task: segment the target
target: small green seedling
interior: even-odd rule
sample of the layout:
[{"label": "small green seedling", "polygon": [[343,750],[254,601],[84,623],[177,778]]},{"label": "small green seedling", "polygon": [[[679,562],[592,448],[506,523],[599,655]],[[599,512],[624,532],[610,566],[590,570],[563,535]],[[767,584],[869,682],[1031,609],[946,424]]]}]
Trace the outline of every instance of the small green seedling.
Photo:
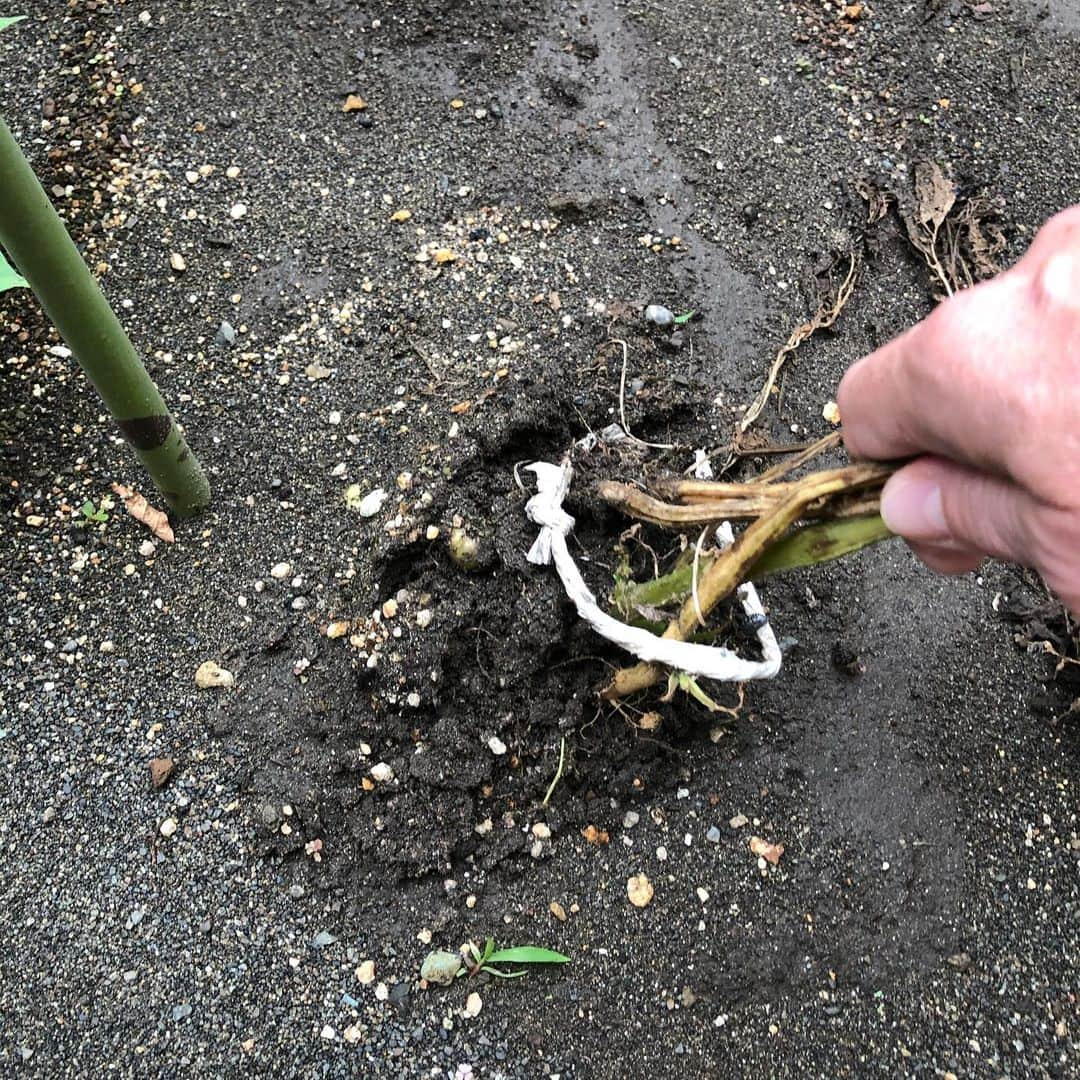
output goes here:
[{"label": "small green seedling", "polygon": [[2,252],[0,252],[0,293],[17,288],[29,288],[28,284],[7,261]]},{"label": "small green seedling", "polygon": [[437,950],[427,956],[421,968],[421,978],[438,985],[449,986],[457,978],[464,976],[470,977],[483,972],[502,978],[515,978],[526,974],[525,970],[507,972],[491,965],[498,964],[562,964],[570,962],[570,958],[552,950],[531,946],[496,949],[494,938],[488,938],[482,950],[470,941],[460,953]]},{"label": "small green seedling", "polygon": [[489,937],[482,952],[472,941],[467,944],[474,961],[473,966],[464,965],[458,973],[459,978],[463,973],[471,976],[484,972],[502,978],[516,978],[526,974],[526,970],[510,971],[503,971],[491,966],[493,964],[526,964],[569,963],[570,958],[560,953],[544,948],[532,946],[513,947],[504,949],[496,949],[494,939]]},{"label": "small green seedling", "polygon": [[698,312],[693,310],[679,315],[674,318],[674,324],[681,326],[690,322]]},{"label": "small green seedling", "polygon": [[79,527],[86,528],[96,524],[103,524],[107,522],[110,516],[103,504],[97,507],[93,500],[88,500],[78,509],[82,519],[76,522]]},{"label": "small green seedling", "polygon": [[671,702],[677,690],[683,691],[707,708],[709,712],[714,713],[729,711],[715,702],[701,687],[695,677],[685,672],[670,672],[669,677],[667,691],[660,699],[665,702]]}]

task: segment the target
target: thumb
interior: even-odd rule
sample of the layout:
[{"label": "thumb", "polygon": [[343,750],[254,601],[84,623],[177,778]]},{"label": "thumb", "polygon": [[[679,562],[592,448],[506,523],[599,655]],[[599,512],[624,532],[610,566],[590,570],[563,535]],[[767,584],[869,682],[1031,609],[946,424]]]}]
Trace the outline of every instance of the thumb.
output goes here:
[{"label": "thumb", "polygon": [[882,494],[881,512],[888,528],[912,542],[917,549],[954,549],[988,555],[1010,561],[1029,563],[1034,554],[1030,540],[1030,525],[1040,514],[1041,508],[1031,495],[1004,479],[940,458],[924,457],[906,466],[889,479]]}]

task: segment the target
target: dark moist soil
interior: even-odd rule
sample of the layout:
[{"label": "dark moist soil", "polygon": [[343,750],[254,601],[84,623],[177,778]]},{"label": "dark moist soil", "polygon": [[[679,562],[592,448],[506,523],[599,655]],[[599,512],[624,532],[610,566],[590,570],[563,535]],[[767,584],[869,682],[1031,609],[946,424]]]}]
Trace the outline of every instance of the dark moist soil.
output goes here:
[{"label": "dark moist soil", "polygon": [[[654,692],[614,710],[597,693],[622,657],[579,623],[552,571],[525,561],[534,534],[514,472],[617,420],[625,341],[627,418],[635,435],[674,451],[593,451],[567,504],[578,520],[573,549],[598,596],[610,590],[624,520],[590,498],[590,480],[686,469],[701,446],[719,463],[776,350],[853,250],[866,258],[854,296],[835,327],[800,350],[754,432],[762,447],[817,438],[844,367],[931,310],[934,284],[890,217],[867,238],[859,180],[902,191],[917,160],[936,158],[964,191],[998,199],[1011,262],[1049,214],[1080,199],[1080,95],[1074,19],[1031,3],[823,4],[528,2],[205,4],[38,1],[3,39],[5,112],[213,477],[214,507],[147,556],[140,527],[116,511],[102,528],[80,529],[78,507],[119,481],[146,486],[94,397],[25,295],[5,296],[0,411],[4,609],[3,750],[10,779],[0,820],[8,857],[0,1056],[52,1075],[107,1063],[122,1074],[194,1071],[398,1075],[620,1076],[676,1067],[689,1075],[1069,1075],[1075,1066],[1077,946],[1077,678],[1075,631],[1030,575],[994,565],[959,581],[933,578],[897,543],[767,583],[762,593],[788,654],[779,680],[750,687],[739,719],[725,727],[681,694],[665,705]],[[560,948],[574,963],[512,983],[477,980],[425,991],[417,977],[426,950],[488,937]],[[641,321],[651,302],[701,314],[674,337]],[[236,674],[232,690],[197,691],[192,674],[208,658]],[[657,890],[648,908],[629,905],[625,880],[645,872]],[[785,845],[779,865],[757,864],[751,834]],[[149,792],[148,760],[176,758],[174,779]],[[477,542],[468,572],[450,556],[455,528]],[[380,486],[390,494],[370,519],[348,504]],[[363,958],[376,959],[378,996],[352,973]],[[747,477],[773,460],[750,454],[733,471]],[[485,1002],[475,1020],[460,1011],[474,988]],[[214,341],[224,319],[238,332],[234,345]],[[543,808],[564,742],[566,769]],[[669,559],[676,541],[644,534]],[[343,113],[350,92],[368,107]]]}]

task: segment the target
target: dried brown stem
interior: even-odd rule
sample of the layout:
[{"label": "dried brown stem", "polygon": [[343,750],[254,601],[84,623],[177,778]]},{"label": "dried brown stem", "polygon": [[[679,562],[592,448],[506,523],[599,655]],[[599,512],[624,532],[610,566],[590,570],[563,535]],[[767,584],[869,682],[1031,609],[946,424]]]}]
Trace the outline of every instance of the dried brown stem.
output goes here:
[{"label": "dried brown stem", "polygon": [[837,319],[853,292],[860,261],[855,251],[848,253],[849,263],[848,271],[831,304],[821,306],[810,320],[797,326],[777,353],[764,384],[740,422],[739,431],[744,432],[757,420],[765,406],[787,357],[796,351],[800,345],[817,331],[831,326]]},{"label": "dried brown stem", "polygon": [[760,484],[772,483],[784,476],[788,475],[807,462],[826,452],[839,446],[842,440],[842,432],[837,430],[817,440],[789,459],[778,463],[758,476],[756,482]]},{"label": "dried brown stem", "polygon": [[791,494],[806,490],[808,479],[819,485],[836,480],[840,482],[843,500],[831,495],[808,505],[805,517],[825,517],[850,516],[852,511],[840,512],[849,502],[864,503],[862,499],[850,500],[849,496],[881,486],[893,470],[892,466],[873,463],[861,463],[816,473],[806,480],[764,484],[758,482],[742,484],[664,478],[653,486],[667,498],[681,500],[684,505],[659,500],[630,485],[602,480],[595,489],[602,500],[631,516],[666,527],[689,528],[726,520],[752,519],[768,512]]}]

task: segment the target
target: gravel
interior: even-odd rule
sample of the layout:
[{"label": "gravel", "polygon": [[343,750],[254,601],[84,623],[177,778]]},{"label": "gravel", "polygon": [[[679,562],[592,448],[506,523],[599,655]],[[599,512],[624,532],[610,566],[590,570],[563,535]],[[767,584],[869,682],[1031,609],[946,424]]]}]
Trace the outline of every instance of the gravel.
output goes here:
[{"label": "gravel", "polygon": [[[993,594],[1017,585],[1000,567],[952,584],[928,577],[897,547],[813,579],[815,607],[778,584],[769,597],[797,640],[780,684],[748,693],[748,713],[714,745],[700,713],[670,743],[670,759],[635,788],[634,756],[604,789],[576,791],[593,711],[568,728],[573,755],[537,839],[493,810],[471,845],[441,850],[410,787],[416,754],[382,755],[363,673],[350,672],[357,733],[350,754],[327,748],[327,780],[351,800],[385,767],[383,831],[350,840],[340,799],[324,817],[285,745],[292,813],[255,783],[266,756],[253,732],[223,723],[251,678],[253,650],[303,689],[324,654],[301,655],[298,627],[341,649],[388,594],[372,570],[380,547],[468,540],[478,583],[494,558],[462,530],[514,495],[513,463],[617,418],[619,366],[601,373],[596,356],[621,303],[637,325],[648,302],[703,311],[678,352],[633,352],[629,409],[665,442],[670,416],[650,395],[681,391],[718,445],[776,347],[807,310],[798,283],[819,252],[842,246],[862,211],[850,182],[931,151],[1007,195],[1014,255],[1041,221],[1080,191],[1075,36],[1039,22],[1037,7],[899,4],[838,29],[838,12],[815,5],[547,4],[309,5],[268,16],[265,4],[31,2],[3,40],[6,117],[56,197],[209,470],[217,493],[213,511],[137,562],[142,527],[115,509],[103,527],[76,528],[69,509],[143,477],[30,305],[5,295],[0,710],[3,978],[0,1063],[49,1076],[214,1074],[583,1077],[682,1071],[833,1075],[1069,1075],[1076,1056],[1077,764],[1075,730],[1031,713],[1040,660],[1018,651],[992,613]],[[851,312],[788,376],[774,440],[817,434],[842,367],[929,308],[926,280],[888,235]],[[478,976],[435,991],[418,982],[424,955],[490,934],[502,944],[543,944],[573,955],[568,968],[508,982]],[[485,497],[392,532],[424,491],[422,448],[440,446],[432,471],[487,473]],[[496,753],[471,736],[483,769],[509,769],[531,734],[509,719]],[[373,884],[362,871],[387,837],[399,846],[400,880]],[[786,846],[780,864],[759,869],[734,818]],[[403,611],[427,640],[452,618],[437,595]],[[834,638],[857,641],[866,674],[840,678],[828,660]],[[554,394],[548,427],[514,427],[522,406]],[[611,843],[588,843],[571,808],[584,798]],[[482,250],[503,275],[487,292],[470,272]],[[548,198],[567,186],[603,197],[566,201],[556,228]],[[235,679],[198,688],[193,675],[208,658]],[[312,693],[295,721],[317,733],[321,701]],[[499,559],[521,558],[524,532],[500,539]],[[167,784],[151,788],[151,759],[176,762]],[[629,879],[649,881],[647,907],[628,902]],[[359,90],[369,108],[343,115],[341,100]],[[407,722],[428,736],[432,719],[410,707]],[[483,860],[496,844],[521,844],[501,862]],[[421,855],[442,872],[412,875]]]}]

